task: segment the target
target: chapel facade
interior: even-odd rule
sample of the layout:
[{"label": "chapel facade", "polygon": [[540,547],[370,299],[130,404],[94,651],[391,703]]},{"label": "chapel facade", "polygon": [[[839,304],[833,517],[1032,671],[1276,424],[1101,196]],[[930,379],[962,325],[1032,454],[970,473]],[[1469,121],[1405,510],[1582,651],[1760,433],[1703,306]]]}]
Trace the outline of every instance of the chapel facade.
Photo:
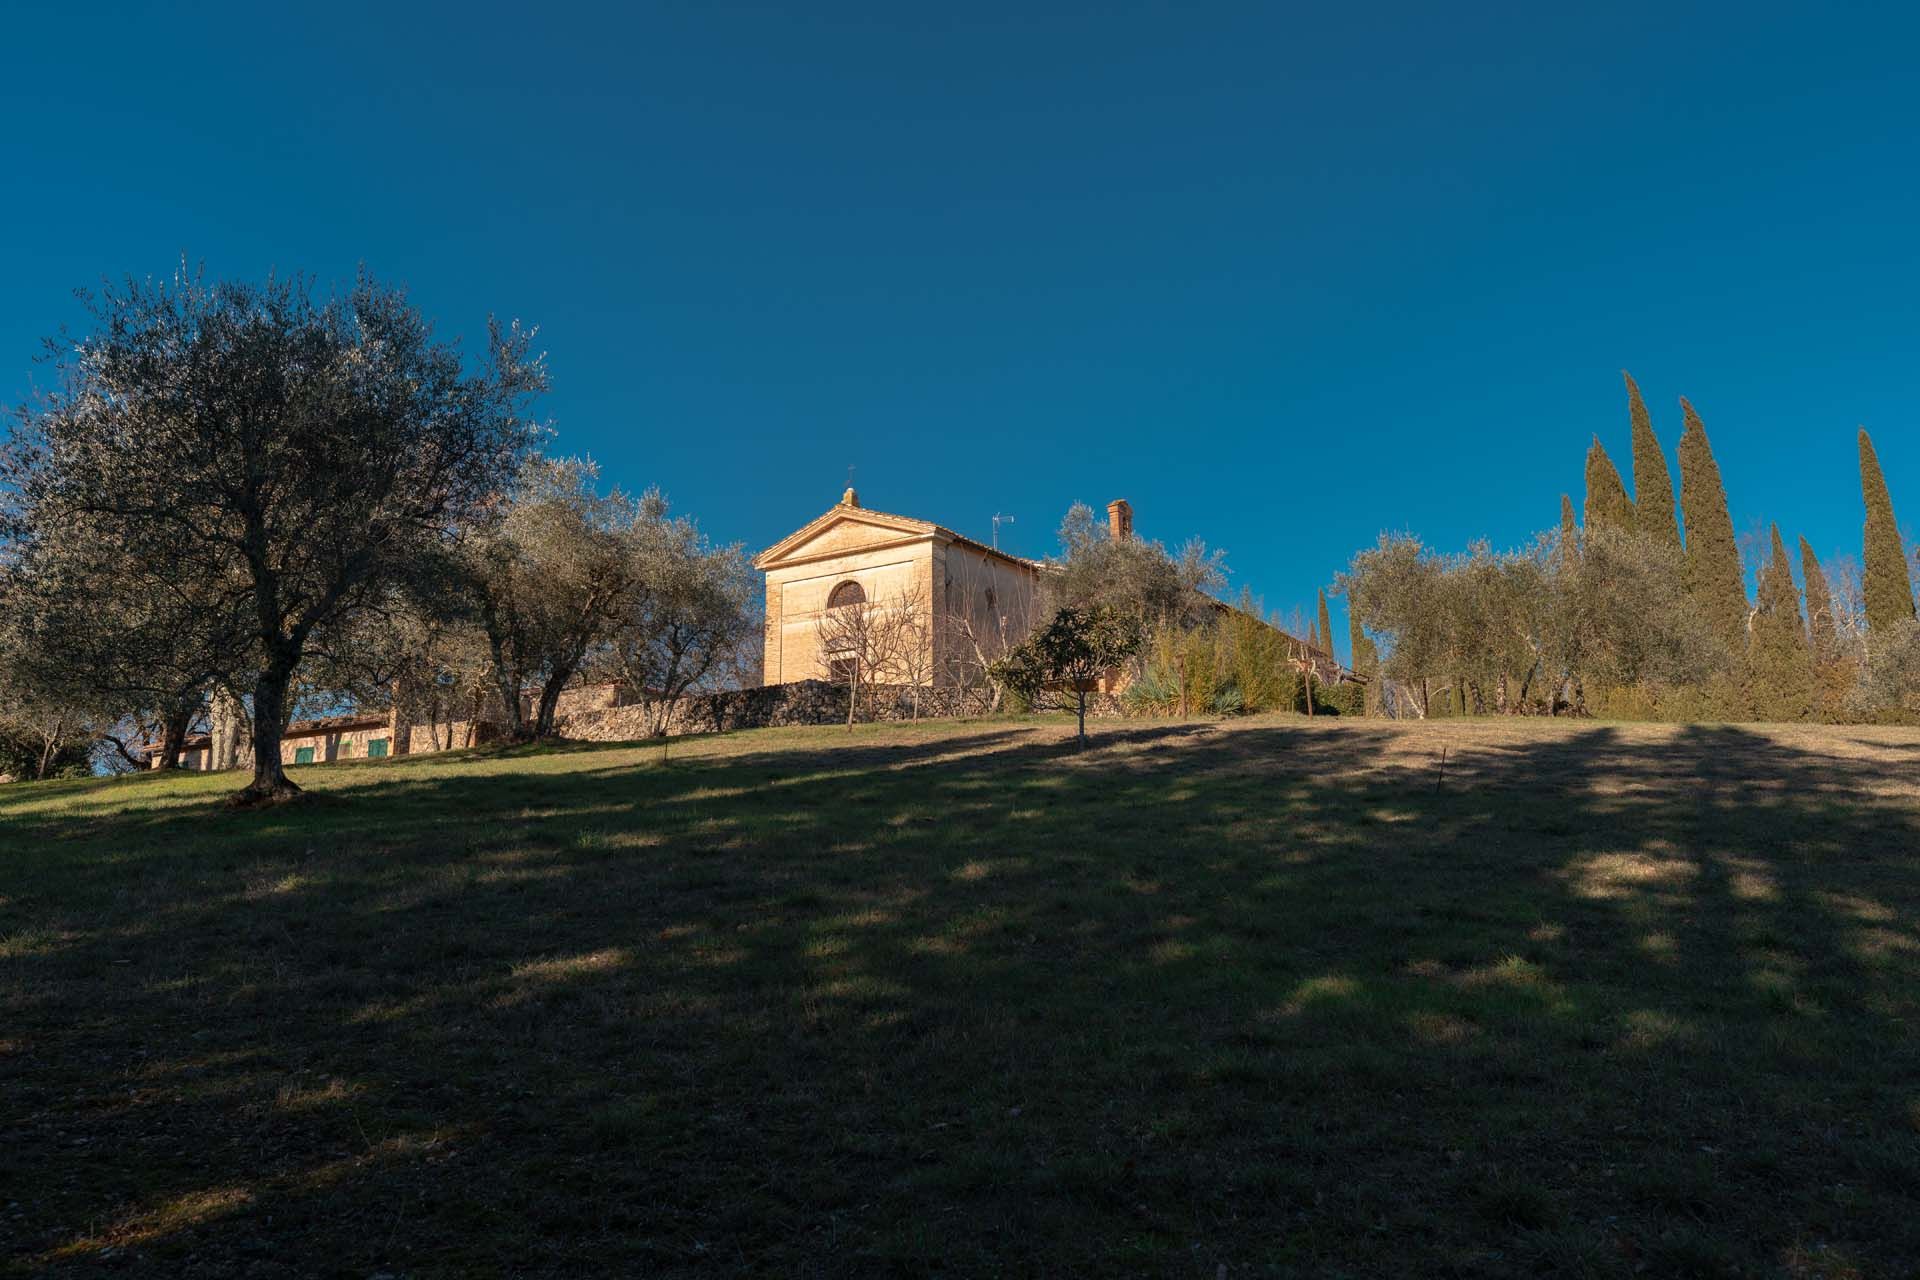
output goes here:
[{"label": "chapel facade", "polygon": [[945,687],[974,681],[983,662],[1003,653],[1033,628],[1042,563],[1008,554],[929,521],[863,508],[854,489],[848,488],[838,504],[756,557],[753,565],[765,575],[766,607],[764,682],[770,685],[840,677],[839,658],[824,647],[822,620],[827,611],[855,604],[884,613],[911,612],[914,625],[908,629],[919,652],[907,666],[913,682]]}]

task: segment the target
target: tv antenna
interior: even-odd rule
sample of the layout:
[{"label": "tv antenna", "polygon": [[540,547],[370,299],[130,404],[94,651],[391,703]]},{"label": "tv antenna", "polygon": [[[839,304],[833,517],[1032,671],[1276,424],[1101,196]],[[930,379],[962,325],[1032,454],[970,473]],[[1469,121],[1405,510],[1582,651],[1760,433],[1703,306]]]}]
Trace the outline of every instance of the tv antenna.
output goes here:
[{"label": "tv antenna", "polygon": [[1011,524],[1016,522],[1014,516],[1006,515],[996,512],[992,519],[993,532],[992,543],[994,549],[998,550],[998,535],[1002,524]]}]

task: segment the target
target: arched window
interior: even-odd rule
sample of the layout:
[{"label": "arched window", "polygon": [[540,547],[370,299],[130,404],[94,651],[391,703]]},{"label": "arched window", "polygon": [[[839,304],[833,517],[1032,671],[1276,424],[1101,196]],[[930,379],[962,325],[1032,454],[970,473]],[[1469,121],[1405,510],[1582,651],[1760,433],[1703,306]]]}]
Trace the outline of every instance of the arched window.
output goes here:
[{"label": "arched window", "polygon": [[827,602],[827,607],[835,608],[864,603],[866,599],[865,593],[859,583],[854,581],[844,581],[833,588]]}]

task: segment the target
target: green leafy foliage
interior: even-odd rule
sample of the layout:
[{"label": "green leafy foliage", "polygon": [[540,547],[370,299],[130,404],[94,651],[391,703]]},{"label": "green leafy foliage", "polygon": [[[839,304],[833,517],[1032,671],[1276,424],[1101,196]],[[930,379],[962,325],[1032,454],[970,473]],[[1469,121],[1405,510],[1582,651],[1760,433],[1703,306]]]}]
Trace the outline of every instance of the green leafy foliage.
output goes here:
[{"label": "green leafy foliage", "polygon": [[1144,623],[1135,611],[1116,605],[1062,608],[991,669],[994,681],[1034,706],[1069,706],[1077,713],[1080,739],[1084,742],[1088,700],[1103,675],[1119,669],[1135,656],[1145,639]]},{"label": "green leafy foliage", "polygon": [[1628,498],[1599,440],[1588,449],[1585,524],[1563,494],[1558,530],[1503,553],[1479,542],[1454,555],[1430,550],[1410,535],[1387,535],[1355,556],[1337,588],[1347,594],[1355,668],[1379,675],[1372,704],[1400,717],[1529,712],[1686,721],[1902,720],[1920,714],[1920,660],[1911,653],[1915,607],[1909,565],[1884,477],[1866,432],[1859,434],[1862,491],[1867,513],[1864,566],[1845,556],[1824,568],[1803,537],[1798,549],[1806,591],[1804,613],[1784,540],[1773,528],[1750,601],[1722,478],[1701,420],[1690,403],[1681,399],[1685,428],[1679,444],[1680,521],[1674,521],[1670,473],[1638,387],[1627,377],[1638,500]]},{"label": "green leafy foliage", "polygon": [[12,725],[0,719],[0,778],[27,779],[83,777],[91,773],[91,742],[83,737],[47,739],[28,726]]},{"label": "green leafy foliage", "polygon": [[28,540],[42,545],[76,524],[106,542],[95,551],[114,566],[116,614],[164,599],[169,625],[222,645],[210,674],[251,684],[254,775],[246,797],[277,800],[298,792],[281,768],[280,735],[303,660],[356,611],[376,609],[495,501],[541,432],[524,414],[548,379],[529,330],[491,325],[485,355],[476,360],[440,337],[404,292],[362,273],[350,289],[324,299],[304,277],[273,276],[263,283],[213,282],[184,269],[170,280],[130,280],[87,298],[92,329],[82,340],[53,343],[58,372],[53,391],[25,413],[0,461],[0,487]]},{"label": "green leafy foliage", "polygon": [[1062,552],[1050,563],[1054,571],[1043,582],[1047,603],[1059,608],[1120,611],[1132,614],[1145,629],[1171,622],[1193,623],[1204,620],[1207,595],[1225,588],[1224,553],[1208,550],[1200,540],[1188,541],[1177,554],[1169,552],[1163,544],[1134,536],[1114,537],[1085,504],[1077,502],[1068,512],[1058,533]]},{"label": "green leafy foliage", "polygon": [[1316,714],[1327,714],[1358,717],[1366,713],[1366,686],[1356,682],[1346,682],[1330,684],[1316,680],[1312,683]]},{"label": "green leafy foliage", "polygon": [[1840,638],[1838,609],[1825,572],[1808,541],[1802,536],[1799,543],[1808,631],[1809,658],[1814,672],[1814,697],[1813,718],[1824,722],[1845,719],[1861,675],[1854,653]]}]

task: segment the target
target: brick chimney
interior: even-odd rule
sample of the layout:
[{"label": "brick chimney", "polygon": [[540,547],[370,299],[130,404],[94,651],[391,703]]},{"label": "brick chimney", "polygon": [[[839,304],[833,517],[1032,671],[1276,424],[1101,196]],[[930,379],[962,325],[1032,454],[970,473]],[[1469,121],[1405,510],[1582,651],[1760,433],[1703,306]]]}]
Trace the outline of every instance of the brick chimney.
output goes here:
[{"label": "brick chimney", "polygon": [[1133,534],[1133,512],[1130,503],[1125,499],[1116,499],[1108,504],[1107,509],[1110,534],[1114,540],[1130,539]]}]

